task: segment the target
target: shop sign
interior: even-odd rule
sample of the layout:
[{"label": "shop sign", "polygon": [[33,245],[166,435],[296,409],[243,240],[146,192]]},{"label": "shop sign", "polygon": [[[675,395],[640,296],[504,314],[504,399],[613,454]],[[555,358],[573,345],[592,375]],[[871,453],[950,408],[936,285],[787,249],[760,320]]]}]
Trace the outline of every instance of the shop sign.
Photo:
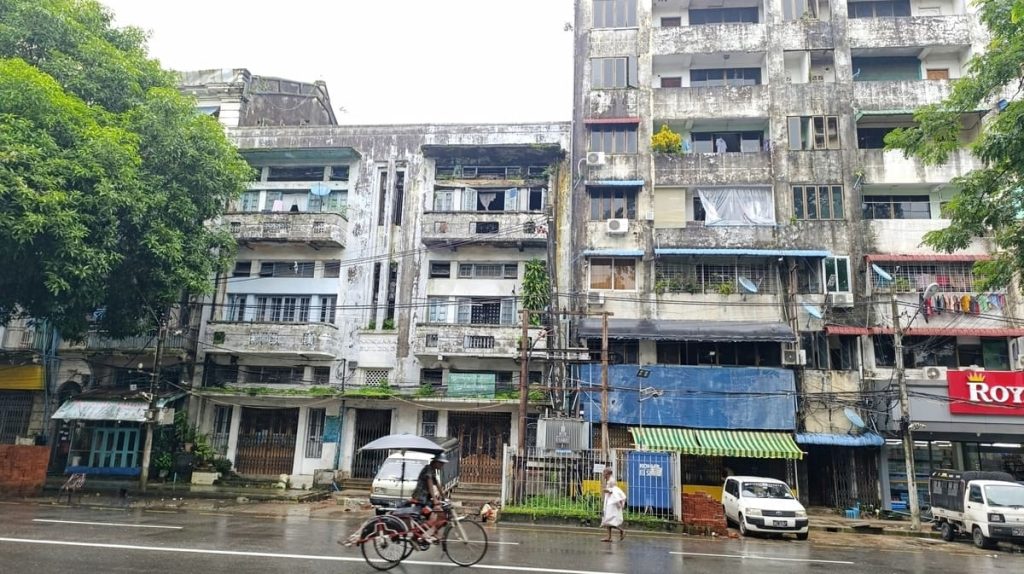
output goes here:
[{"label": "shop sign", "polygon": [[986,371],[967,371],[949,370],[947,374],[950,412],[954,414],[975,414],[1017,416],[1024,416],[1024,372]]}]

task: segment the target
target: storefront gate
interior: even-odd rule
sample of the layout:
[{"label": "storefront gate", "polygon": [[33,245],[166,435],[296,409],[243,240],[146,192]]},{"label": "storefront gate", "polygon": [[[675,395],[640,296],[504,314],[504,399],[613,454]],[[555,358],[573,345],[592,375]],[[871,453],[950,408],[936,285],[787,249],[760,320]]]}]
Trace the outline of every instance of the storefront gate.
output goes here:
[{"label": "storefront gate", "polygon": [[372,479],[389,453],[385,451],[373,451],[359,452],[360,448],[373,440],[390,434],[392,412],[388,410],[368,409],[357,409],[356,414],[354,448],[355,452],[352,465],[352,478]]},{"label": "storefront gate", "polygon": [[293,469],[298,421],[299,409],[260,409],[243,407],[238,440],[235,464],[238,474],[254,476],[277,476],[281,474],[291,474]]},{"label": "storefront gate", "polygon": [[33,405],[33,393],[16,391],[0,392],[0,444],[13,444],[18,436],[24,436],[27,432]]},{"label": "storefront gate", "polygon": [[459,439],[461,447],[460,474],[460,483],[497,484],[501,482],[503,446],[510,442],[511,420],[511,413],[467,413],[451,412],[448,419],[449,436]]}]

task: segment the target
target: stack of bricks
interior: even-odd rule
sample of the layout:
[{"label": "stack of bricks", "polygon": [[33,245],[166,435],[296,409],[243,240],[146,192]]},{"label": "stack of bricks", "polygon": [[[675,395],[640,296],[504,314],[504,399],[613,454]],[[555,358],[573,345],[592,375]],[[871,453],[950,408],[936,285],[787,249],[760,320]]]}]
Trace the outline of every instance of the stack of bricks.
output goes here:
[{"label": "stack of bricks", "polygon": [[37,496],[41,494],[46,480],[46,475],[49,458],[49,448],[44,446],[0,445],[0,496]]},{"label": "stack of bricks", "polygon": [[720,502],[704,493],[685,493],[682,495],[683,523],[688,532],[699,534],[726,536],[728,532],[723,508]]}]

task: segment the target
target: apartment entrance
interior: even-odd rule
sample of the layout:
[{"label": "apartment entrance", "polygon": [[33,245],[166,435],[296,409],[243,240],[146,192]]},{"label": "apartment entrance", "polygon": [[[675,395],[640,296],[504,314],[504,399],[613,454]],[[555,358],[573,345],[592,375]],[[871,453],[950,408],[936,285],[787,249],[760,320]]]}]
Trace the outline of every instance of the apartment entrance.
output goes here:
[{"label": "apartment entrance", "polygon": [[449,436],[459,439],[461,447],[460,474],[460,481],[464,483],[489,484],[499,484],[501,479],[503,446],[510,442],[511,424],[511,413],[480,413],[450,412],[448,419]]},{"label": "apartment entrance", "polygon": [[266,409],[243,407],[240,425],[235,464],[238,474],[254,476],[277,476],[281,474],[291,474],[293,470],[299,413],[299,408],[277,409]]},{"label": "apartment entrance", "polygon": [[359,452],[361,447],[378,438],[388,435],[391,431],[391,423],[392,411],[377,409],[357,409],[355,426],[354,455],[352,465],[352,478],[372,479],[388,455],[388,451],[371,451]]}]

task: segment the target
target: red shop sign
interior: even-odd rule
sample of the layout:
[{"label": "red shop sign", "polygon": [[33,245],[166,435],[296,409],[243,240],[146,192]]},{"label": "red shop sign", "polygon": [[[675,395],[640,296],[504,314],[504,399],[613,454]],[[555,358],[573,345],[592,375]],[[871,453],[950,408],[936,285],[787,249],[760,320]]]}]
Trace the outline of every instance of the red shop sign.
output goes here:
[{"label": "red shop sign", "polygon": [[947,375],[950,412],[956,414],[975,414],[1024,416],[1024,372],[986,371],[968,371],[948,370]]}]

